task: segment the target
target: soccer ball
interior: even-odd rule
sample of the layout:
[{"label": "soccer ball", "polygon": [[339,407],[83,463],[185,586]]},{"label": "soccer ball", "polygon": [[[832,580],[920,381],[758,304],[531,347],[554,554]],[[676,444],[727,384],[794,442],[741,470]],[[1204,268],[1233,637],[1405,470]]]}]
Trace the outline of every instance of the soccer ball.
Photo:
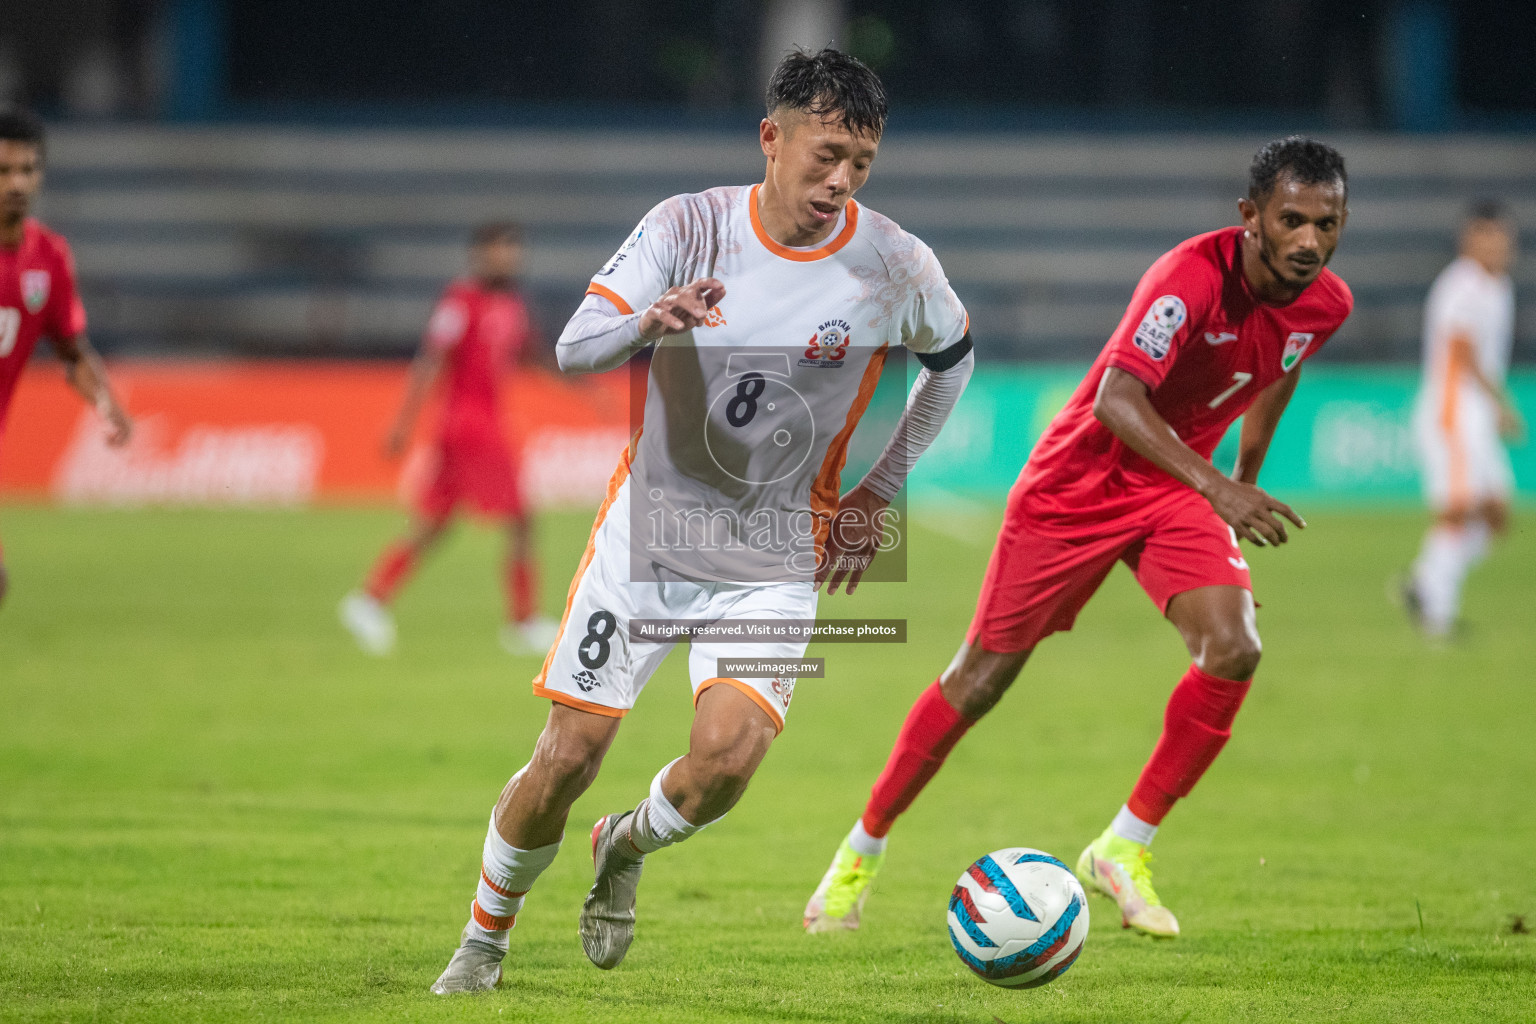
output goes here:
[{"label": "soccer ball", "polygon": [[959,958],[983,980],[1002,987],[1021,988],[1045,985],[1066,971],[1077,960],[1089,931],[1089,915],[1085,893],[1070,869],[1050,854],[1030,848],[1007,848],[977,859],[960,877],[950,897],[947,916],[950,939]]}]

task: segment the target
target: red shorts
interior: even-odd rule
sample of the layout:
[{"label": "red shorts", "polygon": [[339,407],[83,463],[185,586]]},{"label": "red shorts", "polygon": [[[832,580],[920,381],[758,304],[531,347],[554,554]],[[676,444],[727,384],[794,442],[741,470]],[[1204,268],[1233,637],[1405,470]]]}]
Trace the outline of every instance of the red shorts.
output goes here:
[{"label": "red shorts", "polygon": [[435,464],[427,486],[418,499],[418,512],[427,518],[438,519],[448,517],[461,503],[468,502],[475,511],[488,516],[504,517],[522,515],[523,503],[516,465],[511,449],[499,434],[442,437],[434,447]]},{"label": "red shorts", "polygon": [[998,653],[1029,650],[1050,633],[1071,629],[1076,617],[1118,561],[1124,561],[1162,613],[1178,593],[1206,586],[1233,585],[1251,590],[1250,572],[1231,528],[1194,491],[1186,491],[1170,501],[1159,502],[1143,513],[1104,521],[1046,521],[1029,516],[1011,500],[985,576],[967,642]]}]

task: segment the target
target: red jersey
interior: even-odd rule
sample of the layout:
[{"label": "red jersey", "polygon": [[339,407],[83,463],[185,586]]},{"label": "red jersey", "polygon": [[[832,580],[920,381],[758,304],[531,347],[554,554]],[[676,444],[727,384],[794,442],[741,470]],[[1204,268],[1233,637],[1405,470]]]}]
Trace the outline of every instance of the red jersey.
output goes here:
[{"label": "red jersey", "polygon": [[500,377],[507,364],[519,356],[532,337],[532,322],[522,298],[513,291],[488,288],[474,280],[461,280],[448,285],[429,322],[424,342],[429,349],[445,356],[446,379],[444,384],[445,406],[439,433],[444,437],[485,429],[498,430]]},{"label": "red jersey", "polygon": [[4,421],[15,386],[40,337],[68,341],[86,329],[85,311],[77,293],[72,255],[65,239],[29,217],[23,224],[23,236],[19,247],[0,246],[0,427]]},{"label": "red jersey", "polygon": [[1185,444],[1209,460],[1227,429],[1265,388],[1317,352],[1349,315],[1354,301],[1344,281],[1327,269],[1294,301],[1284,306],[1267,305],[1255,299],[1242,272],[1242,228],[1232,227],[1193,237],[1161,256],[1143,276],[1121,322],[1063,411],[1055,417],[1031,454],[1015,487],[1015,500],[1030,516],[1105,519],[1136,513],[1184,489],[1180,483],[1129,448],[1094,417],[1093,403],[1105,371],[1112,366],[1133,374],[1149,387],[1152,404]]}]

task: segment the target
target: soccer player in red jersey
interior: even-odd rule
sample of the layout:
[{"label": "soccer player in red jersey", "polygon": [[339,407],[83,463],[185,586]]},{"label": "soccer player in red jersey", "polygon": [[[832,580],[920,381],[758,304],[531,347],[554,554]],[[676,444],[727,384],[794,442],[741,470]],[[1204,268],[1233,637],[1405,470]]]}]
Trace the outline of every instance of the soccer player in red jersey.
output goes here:
[{"label": "soccer player in red jersey", "polygon": [[[70,385],[107,421],[109,443],[120,446],[128,441],[133,426],[113,394],[103,363],[85,335],[86,315],[77,292],[72,254],[65,240],[28,215],[42,185],[45,139],[43,124],[27,111],[11,107],[0,109],[0,430],[3,426],[16,385],[39,339],[46,337],[64,364]],[[7,591],[8,578],[0,551],[0,601]]]},{"label": "soccer player in red jersey", "polygon": [[432,451],[435,461],[431,482],[420,496],[410,532],[383,551],[362,589],[343,598],[340,618],[366,652],[383,655],[392,649],[396,630],[388,606],[419,561],[444,533],[460,503],[468,503],[482,514],[503,519],[508,535],[504,572],[507,617],[501,640],[510,653],[542,654],[553,641],[556,624],[537,614],[537,570],[532,548],[532,525],[519,486],[517,457],[502,433],[500,410],[500,375],[510,362],[536,362],[540,353],[531,316],[515,285],[524,256],[519,227],[501,222],[484,224],[475,230],[470,251],[470,276],[449,284],[429,321],[422,347],[412,367],[407,393],[384,445],[393,458],[404,453],[413,427],[435,383],[442,377],[443,410]]},{"label": "soccer player in red jersey", "polygon": [[[1306,359],[1315,354],[1347,317],[1354,301],[1344,281],[1326,269],[1347,219],[1347,181],[1343,159],[1334,149],[1313,140],[1291,137],[1264,145],[1252,162],[1248,196],[1238,202],[1243,225],[1193,237],[1165,254],[1143,276],[1121,322],[1083,382],[1037,444],[1011,493],[972,624],[956,659],[914,703],[866,808],[805,910],[805,925],[811,932],[856,927],[868,887],[883,860],[888,832],[968,729],[997,703],[1043,637],[1067,629],[1117,561],[1123,561],[1182,637],[1194,661],[1168,700],[1162,735],[1125,805],[1077,863],[1082,882],[1118,901],[1125,925],[1154,936],[1177,936],[1178,923],[1151,886],[1147,847],[1170,808],[1195,785],[1225,744],[1261,656],[1248,565],[1236,542],[1282,545],[1302,517],[1255,485],[1260,466]],[[1228,427],[1245,412],[1235,468],[1227,477],[1209,459]]]}]

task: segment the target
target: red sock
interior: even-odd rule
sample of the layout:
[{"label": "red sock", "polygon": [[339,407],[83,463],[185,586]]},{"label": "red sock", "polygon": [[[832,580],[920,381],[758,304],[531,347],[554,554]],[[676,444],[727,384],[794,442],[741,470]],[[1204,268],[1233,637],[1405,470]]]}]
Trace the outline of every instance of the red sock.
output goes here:
[{"label": "red sock", "polygon": [[1192,665],[1173,691],[1166,709],[1164,730],[1127,803],[1129,810],[1148,824],[1159,824],[1178,799],[1188,795],[1227,742],[1233,721],[1251,685],[1251,681],[1234,681],[1213,676]]},{"label": "red sock", "polygon": [[864,829],[871,837],[885,837],[898,816],[903,813],[937,772],[952,749],[974,722],[963,717],[943,696],[939,683],[935,681],[915,702],[900,731],[895,745],[884,769],[876,782],[862,818]]},{"label": "red sock", "polygon": [[508,617],[509,622],[520,623],[533,618],[536,613],[535,595],[537,587],[537,575],[535,563],[531,560],[509,560],[506,566],[504,583]]},{"label": "red sock", "polygon": [[415,567],[418,556],[412,547],[402,542],[398,542],[386,548],[374,566],[365,587],[368,594],[381,603],[389,603],[401,585]]}]

